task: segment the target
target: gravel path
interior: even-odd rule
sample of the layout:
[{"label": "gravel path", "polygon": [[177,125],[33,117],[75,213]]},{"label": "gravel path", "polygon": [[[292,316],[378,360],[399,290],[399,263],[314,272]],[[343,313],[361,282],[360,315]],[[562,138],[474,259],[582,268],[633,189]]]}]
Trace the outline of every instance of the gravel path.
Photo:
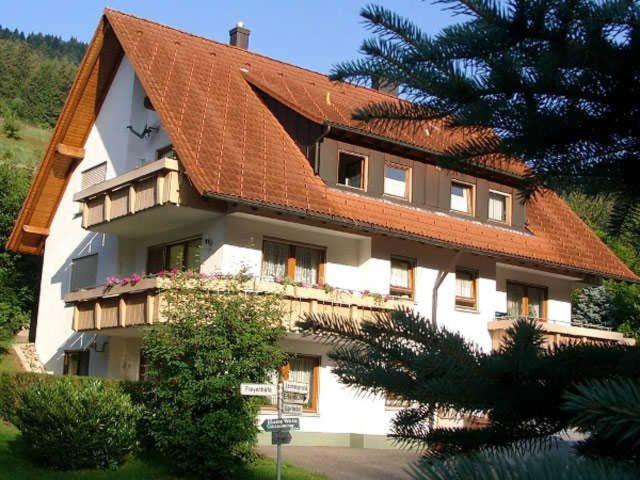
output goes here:
[{"label": "gravel path", "polygon": [[[386,450],[332,447],[283,446],[283,458],[284,462],[312,471],[324,474],[331,480],[406,480],[411,478],[406,471],[407,466],[414,462],[420,457],[416,454],[408,451],[392,449]],[[266,456],[271,458],[275,458],[275,447],[261,446],[259,451]]]}]

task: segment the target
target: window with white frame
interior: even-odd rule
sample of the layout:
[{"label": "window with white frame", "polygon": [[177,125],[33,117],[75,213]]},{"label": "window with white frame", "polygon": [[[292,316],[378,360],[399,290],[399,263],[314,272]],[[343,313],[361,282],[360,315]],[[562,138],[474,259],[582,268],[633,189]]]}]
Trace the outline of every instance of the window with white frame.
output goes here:
[{"label": "window with white frame", "polygon": [[473,200],[474,190],[473,185],[455,181],[451,182],[451,193],[450,206],[451,210],[469,214],[474,214],[474,198]]},{"label": "window with white frame", "polygon": [[73,291],[83,288],[96,286],[97,280],[98,255],[96,254],[86,256],[77,258],[71,260],[70,290]]},{"label": "window with white frame", "polygon": [[511,195],[493,190],[490,190],[488,204],[488,218],[493,221],[505,223],[510,223]]},{"label": "window with white frame", "polygon": [[384,194],[402,198],[409,200],[410,196],[410,168],[406,166],[400,165],[394,163],[386,162],[384,169]]}]

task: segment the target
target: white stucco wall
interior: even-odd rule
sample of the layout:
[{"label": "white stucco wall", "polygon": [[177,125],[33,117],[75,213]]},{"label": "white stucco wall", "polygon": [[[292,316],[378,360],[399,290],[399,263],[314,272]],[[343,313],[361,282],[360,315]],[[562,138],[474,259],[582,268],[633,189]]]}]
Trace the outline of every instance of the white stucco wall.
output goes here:
[{"label": "white stucco wall", "polygon": [[[78,204],[72,200],[73,194],[81,189],[82,172],[103,162],[107,163],[107,179],[117,176],[145,162],[154,160],[156,150],[170,143],[166,133],[162,130],[147,140],[139,140],[126,129],[131,124],[138,130],[143,130],[146,121],[151,126],[159,126],[156,114],[145,109],[142,102],[143,94],[142,89],[128,60],[123,58],[95,123],[90,132],[85,145],[85,157],[74,170],[53,219],[45,246],[40,294],[36,346],[40,359],[48,369],[58,373],[62,371],[64,350],[77,348],[91,341],[94,336],[73,334],[72,328],[72,308],[65,306],[62,298],[69,290],[71,260],[77,257],[99,253],[97,283],[102,283],[107,276],[119,274],[119,242],[116,236],[82,230]],[[92,371],[106,372],[105,355],[93,353],[91,363]]]}]

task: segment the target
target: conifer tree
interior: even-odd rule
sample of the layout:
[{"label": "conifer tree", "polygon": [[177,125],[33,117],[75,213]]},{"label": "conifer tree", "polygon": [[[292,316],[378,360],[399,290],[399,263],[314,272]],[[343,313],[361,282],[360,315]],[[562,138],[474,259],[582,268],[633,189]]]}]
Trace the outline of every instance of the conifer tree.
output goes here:
[{"label": "conifer tree", "polygon": [[[331,78],[368,84],[372,78],[382,78],[398,86],[401,94],[413,104],[390,101],[365,106],[354,113],[355,118],[368,122],[411,122],[445,118],[453,128],[462,126],[494,129],[498,136],[470,142],[463,148],[451,149],[446,156],[460,161],[493,152],[516,156],[526,160],[535,174],[533,188],[563,179],[598,176],[597,183],[622,193],[617,199],[631,205],[640,194],[636,184],[640,144],[640,3],[632,0],[441,0],[437,2],[462,16],[460,22],[444,29],[436,36],[428,36],[416,23],[380,6],[367,6],[361,13],[366,25],[375,35],[362,43],[363,58],[338,64],[333,70]],[[623,205],[618,211],[629,213]]]}]

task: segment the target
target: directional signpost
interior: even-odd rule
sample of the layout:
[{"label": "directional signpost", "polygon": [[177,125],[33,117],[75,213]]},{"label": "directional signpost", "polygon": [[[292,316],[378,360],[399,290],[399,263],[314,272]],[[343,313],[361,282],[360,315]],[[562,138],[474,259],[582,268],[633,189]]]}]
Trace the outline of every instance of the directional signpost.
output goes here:
[{"label": "directional signpost", "polygon": [[[309,384],[285,380],[277,385],[271,384],[241,384],[241,394],[248,396],[277,396],[278,418],[266,419],[262,424],[262,428],[271,434],[272,445],[276,445],[276,480],[281,480],[281,466],[282,462],[281,451],[281,445],[291,443],[292,438],[290,430],[300,430],[299,417],[303,411],[303,405],[307,403],[309,392]],[[287,418],[282,417],[287,414]]]}]

